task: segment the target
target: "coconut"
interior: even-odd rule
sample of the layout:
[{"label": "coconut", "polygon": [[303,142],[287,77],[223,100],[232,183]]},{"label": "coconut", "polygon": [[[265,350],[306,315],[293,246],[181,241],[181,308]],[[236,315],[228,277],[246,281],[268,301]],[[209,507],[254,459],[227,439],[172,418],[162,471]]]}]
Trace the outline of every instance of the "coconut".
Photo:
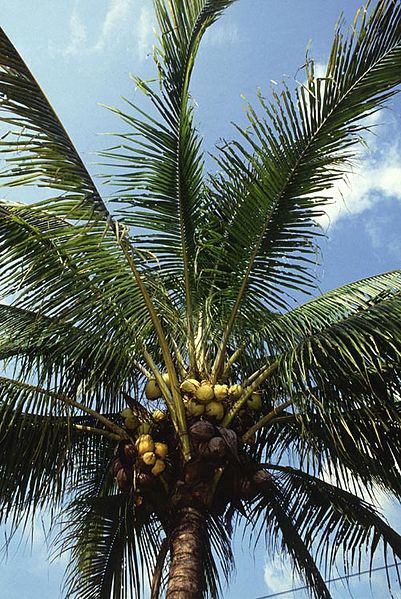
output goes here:
[{"label": "coconut", "polygon": [[205,405],[199,404],[192,400],[191,400],[186,403],[186,408],[189,413],[193,416],[200,416],[204,413],[205,409]]},{"label": "coconut", "polygon": [[155,463],[157,458],[156,457],[155,453],[152,451],[147,451],[141,456],[142,460],[146,465],[150,466],[154,466]]},{"label": "coconut", "polygon": [[218,402],[214,401],[212,401],[206,405],[205,412],[206,416],[215,418],[216,420],[221,421],[224,416],[224,409],[222,404]]},{"label": "coconut", "polygon": [[138,435],[146,435],[151,431],[151,427],[152,428],[150,423],[144,422],[145,423],[140,424],[137,430]]},{"label": "coconut", "polygon": [[124,426],[129,430],[135,430],[138,426],[139,422],[137,417],[133,416],[131,417],[126,417],[124,421]]},{"label": "coconut", "polygon": [[218,401],[222,401],[227,398],[229,389],[227,384],[217,384],[215,385],[214,386],[214,391],[215,399]]},{"label": "coconut", "polygon": [[123,465],[120,459],[118,458],[116,458],[113,462],[112,464],[111,471],[114,477],[115,476],[116,476],[119,470],[123,468]]},{"label": "coconut", "polygon": [[121,490],[127,490],[129,487],[131,482],[130,477],[126,470],[122,467],[117,473],[116,477],[116,481],[118,486]]},{"label": "coconut", "polygon": [[167,415],[164,411],[158,409],[153,411],[152,416],[153,420],[157,422],[160,422],[166,419]]},{"label": "coconut", "polygon": [[193,379],[186,379],[181,383],[180,388],[182,392],[186,393],[195,394],[196,391],[200,385],[200,384],[197,380]]},{"label": "coconut", "polygon": [[165,470],[166,466],[165,462],[161,459],[156,459],[155,463],[151,471],[152,474],[156,476],[157,476],[163,472]]},{"label": "coconut", "polygon": [[239,399],[241,396],[243,392],[243,387],[239,384],[235,384],[229,387],[229,395],[234,399]]},{"label": "coconut", "polygon": [[170,387],[170,378],[168,373],[163,373],[162,376],[163,381],[166,383],[167,387],[171,388]]},{"label": "coconut", "polygon": [[125,444],[123,448],[123,454],[126,461],[133,464],[136,453],[136,449],[134,445],[132,444]]},{"label": "coconut", "polygon": [[155,447],[154,451],[157,456],[163,460],[167,457],[168,452],[168,448],[167,444],[159,442],[157,442],[156,444],[155,442]]},{"label": "coconut", "polygon": [[134,414],[131,408],[127,408],[123,410],[122,409],[121,416],[124,418],[130,418],[134,417]]},{"label": "coconut", "polygon": [[209,422],[205,420],[201,420],[196,422],[191,426],[190,431],[191,436],[195,439],[199,441],[204,440],[208,440],[213,437],[215,433],[215,429],[214,425]]},{"label": "coconut", "polygon": [[153,452],[155,447],[154,444],[153,440],[151,436],[147,434],[138,437],[137,442],[136,440],[135,446],[140,456],[148,452]]},{"label": "coconut", "polygon": [[260,411],[262,408],[262,393],[259,391],[255,391],[247,401],[247,406],[253,411]]},{"label": "coconut", "polygon": [[157,383],[155,379],[149,379],[145,386],[145,394],[147,399],[153,401],[161,397],[162,395],[160,388]]},{"label": "coconut", "polygon": [[195,396],[198,401],[203,403],[207,403],[213,400],[214,398],[214,393],[213,386],[208,382],[203,382],[198,388],[195,393]]},{"label": "coconut", "polygon": [[223,438],[219,437],[214,437],[209,440],[207,447],[207,454],[212,456],[221,458],[225,456],[227,452],[227,446]]}]

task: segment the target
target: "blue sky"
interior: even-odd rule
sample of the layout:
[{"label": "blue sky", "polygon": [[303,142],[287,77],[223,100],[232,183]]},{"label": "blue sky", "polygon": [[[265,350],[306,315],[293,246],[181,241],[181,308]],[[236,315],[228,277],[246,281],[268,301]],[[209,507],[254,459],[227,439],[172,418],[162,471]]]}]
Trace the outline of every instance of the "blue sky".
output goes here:
[{"label": "blue sky", "polygon": [[[145,78],[153,75],[152,62],[148,55],[151,50],[153,22],[151,0],[2,0],[1,24],[24,57],[61,118],[87,164],[96,162],[95,151],[106,147],[110,140],[98,134],[120,130],[122,125],[115,116],[98,104],[124,106],[120,96],[142,101],[128,73],[139,74]],[[231,122],[244,123],[243,96],[252,100],[259,85],[267,95],[274,81],[301,79],[306,45],[320,66],[326,62],[335,23],[341,11],[350,23],[360,2],[349,0],[239,0],[207,35],[202,46],[191,90],[198,106],[198,122],[208,150],[221,137],[233,137]],[[401,148],[401,102],[394,99],[379,120],[376,135],[371,137],[369,150],[361,149],[361,168],[350,175],[348,184],[334,191],[336,204],[329,208],[329,216],[324,222],[329,237],[322,245],[323,261],[321,287],[323,291],[360,278],[399,267],[401,252]],[[0,599],[54,599],[61,596],[59,589],[65,559],[50,566],[45,563],[46,551],[40,526],[36,528],[34,549],[15,556],[15,547],[11,548],[7,563],[0,565]],[[247,546],[236,544],[238,574],[225,598],[229,599],[251,599],[290,588],[292,584],[290,573],[269,562],[262,546],[252,559]],[[351,582],[354,599],[388,597],[382,572],[373,576],[370,589],[368,577]],[[397,511],[387,498],[381,498],[381,506],[394,524],[397,520]],[[345,597],[346,593],[341,584],[333,588],[333,598]],[[301,592],[285,596],[303,599],[307,596]],[[29,195],[19,189],[19,199],[29,199]],[[101,167],[92,164],[91,169],[94,173],[101,171]],[[5,190],[2,197],[11,197]]]}]

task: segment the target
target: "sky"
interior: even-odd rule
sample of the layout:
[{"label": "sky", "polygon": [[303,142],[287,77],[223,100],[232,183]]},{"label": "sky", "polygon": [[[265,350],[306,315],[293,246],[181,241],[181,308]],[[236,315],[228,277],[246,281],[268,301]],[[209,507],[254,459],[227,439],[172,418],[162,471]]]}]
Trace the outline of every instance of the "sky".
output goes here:
[{"label": "sky", "polygon": [[[143,102],[129,74],[137,74],[145,78],[153,77],[151,54],[154,24],[151,0],[1,0],[1,24],[28,64],[60,117],[86,163],[94,174],[103,171],[95,152],[111,144],[103,134],[122,130],[123,124],[102,105],[125,107],[122,98]],[[306,46],[322,72],[326,63],[336,21],[342,11],[347,22],[351,23],[359,2],[354,0],[238,0],[205,36],[193,78],[192,93],[197,105],[197,120],[208,151],[221,138],[231,138],[235,134],[231,122],[245,123],[244,98],[252,101],[259,86],[267,96],[275,82],[302,80]],[[328,238],[322,242],[321,292],[351,281],[399,267],[401,252],[400,226],[401,222],[401,101],[393,99],[376,124],[374,136],[370,136],[368,149],[361,147],[360,165],[350,175],[346,184],[334,191],[334,201],[323,223]],[[47,550],[39,521],[35,529],[33,549],[11,545],[7,561],[0,563],[0,599],[54,599],[61,597],[60,586],[66,556],[49,566],[46,561]],[[277,559],[273,564],[261,545],[253,558],[248,546],[239,540],[235,544],[237,559],[237,574],[229,591],[224,594],[225,599],[253,599],[292,588],[293,582],[288,567]],[[353,580],[349,587],[355,599],[388,598],[383,572],[378,573]],[[381,497],[380,506],[394,525],[401,514],[387,497]],[[334,599],[349,596],[341,583],[332,587]],[[288,598],[305,599],[307,595],[303,592],[282,595]],[[20,199],[29,201],[29,194],[19,188]],[[10,192],[2,191],[2,197],[11,197]],[[401,599],[401,594],[395,589],[394,597]]]}]

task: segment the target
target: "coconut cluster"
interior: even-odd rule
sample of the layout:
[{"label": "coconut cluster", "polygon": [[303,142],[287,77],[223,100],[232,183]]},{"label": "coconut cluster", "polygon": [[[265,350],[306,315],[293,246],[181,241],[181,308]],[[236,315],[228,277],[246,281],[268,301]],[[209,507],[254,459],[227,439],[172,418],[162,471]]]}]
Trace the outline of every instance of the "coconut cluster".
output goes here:
[{"label": "coconut cluster", "polygon": [[[140,422],[131,409],[127,408],[120,413],[124,421],[124,425],[133,440],[121,442],[116,451],[116,456],[112,465],[112,473],[120,489],[127,491],[133,488],[139,491],[151,483],[153,477],[158,477],[166,468],[169,449],[166,443],[155,440],[151,433],[153,427],[151,423],[145,422]],[[166,413],[157,409],[152,415],[155,423],[165,420]]]},{"label": "coconut cluster", "polygon": [[[206,380],[200,382],[195,379],[186,379],[181,383],[180,388],[183,395],[185,406],[189,415],[195,417],[204,416],[220,422],[224,417],[226,411],[235,401],[239,399],[243,393],[243,387],[239,384],[229,385],[222,383],[212,384]],[[261,393],[255,391],[247,401],[247,408],[253,411],[260,411],[262,406],[261,397]]]}]

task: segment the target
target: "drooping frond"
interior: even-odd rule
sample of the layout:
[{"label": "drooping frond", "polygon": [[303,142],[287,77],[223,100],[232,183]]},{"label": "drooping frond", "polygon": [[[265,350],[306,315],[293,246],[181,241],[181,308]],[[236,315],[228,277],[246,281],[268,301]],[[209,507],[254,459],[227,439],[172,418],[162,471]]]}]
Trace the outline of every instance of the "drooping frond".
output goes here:
[{"label": "drooping frond", "polygon": [[[223,295],[222,310],[231,296],[231,312],[224,339],[226,343],[244,298],[253,306],[283,307],[286,303],[286,294],[307,290],[313,284],[315,267],[314,238],[318,232],[316,220],[324,211],[333,186],[347,171],[356,144],[366,127],[365,117],[376,111],[395,94],[394,87],[401,82],[401,5],[391,0],[378,3],[368,19],[365,11],[347,37],[337,29],[325,78],[315,78],[310,62],[307,71],[307,82],[296,90],[296,98],[285,86],[281,92],[274,92],[272,101],[268,102],[260,94],[261,114],[248,107],[248,128],[238,128],[243,140],[223,146],[218,157],[219,174],[213,178],[213,189],[210,196],[208,229],[213,232],[205,241],[205,255],[199,259],[200,268],[216,270],[209,280]],[[207,248],[211,245],[215,248],[210,256]],[[223,358],[224,343],[218,366]]]},{"label": "drooping frond", "polygon": [[82,484],[77,497],[66,508],[60,519],[61,530],[57,542],[59,552],[71,551],[71,559],[65,581],[65,597],[84,599],[107,599],[111,597],[118,599],[141,598],[144,594],[146,580],[150,581],[156,557],[161,547],[161,526],[156,517],[142,510],[137,510],[131,494],[115,494],[111,475],[102,471],[87,474],[87,482]]},{"label": "drooping frond", "polygon": [[281,550],[288,554],[296,572],[304,579],[311,594],[318,599],[331,599],[331,595],[326,585],[307,544],[303,539],[293,519],[289,499],[273,479],[272,479],[266,483],[266,491],[253,507],[246,526],[256,532],[255,527],[260,526],[260,531],[257,535],[258,541],[263,529],[266,539],[270,541],[272,546],[276,547],[279,539],[281,543]]},{"label": "drooping frond", "polygon": [[[343,489],[330,484],[302,471],[288,467],[271,464],[267,466],[271,478],[266,483],[259,498],[255,500],[250,516],[250,524],[253,529],[259,527],[259,535],[264,532],[274,547],[281,538],[282,549],[288,551],[298,572],[305,580],[310,590],[317,597],[330,597],[330,593],[325,586],[319,568],[328,576],[340,552],[346,573],[351,568],[362,568],[362,561],[367,557],[369,563],[363,563],[363,567],[372,567],[372,560],[380,549],[387,565],[389,550],[398,560],[401,550],[401,537],[386,523],[373,506],[362,499]],[[274,470],[281,473],[277,479]]]},{"label": "drooping frond", "polygon": [[388,552],[391,551],[397,562],[401,555],[401,537],[381,516],[375,507],[346,490],[322,480],[300,470],[278,465],[271,465],[268,470],[281,472],[280,486],[285,497],[290,500],[290,513],[294,525],[308,546],[315,548],[317,558],[327,571],[333,566],[340,551],[345,569],[356,567],[360,569],[365,555],[369,558],[370,568],[376,553],[381,549],[386,565],[388,560]]},{"label": "drooping frond", "polygon": [[54,509],[61,506],[66,497],[82,478],[81,472],[83,468],[89,472],[104,468],[111,457],[115,442],[108,437],[108,433],[95,419],[72,413],[66,404],[57,402],[44,390],[28,389],[2,378],[0,382],[0,447],[2,458],[0,466],[0,510],[2,523],[7,522],[13,529],[26,523],[35,511],[50,508]]}]

